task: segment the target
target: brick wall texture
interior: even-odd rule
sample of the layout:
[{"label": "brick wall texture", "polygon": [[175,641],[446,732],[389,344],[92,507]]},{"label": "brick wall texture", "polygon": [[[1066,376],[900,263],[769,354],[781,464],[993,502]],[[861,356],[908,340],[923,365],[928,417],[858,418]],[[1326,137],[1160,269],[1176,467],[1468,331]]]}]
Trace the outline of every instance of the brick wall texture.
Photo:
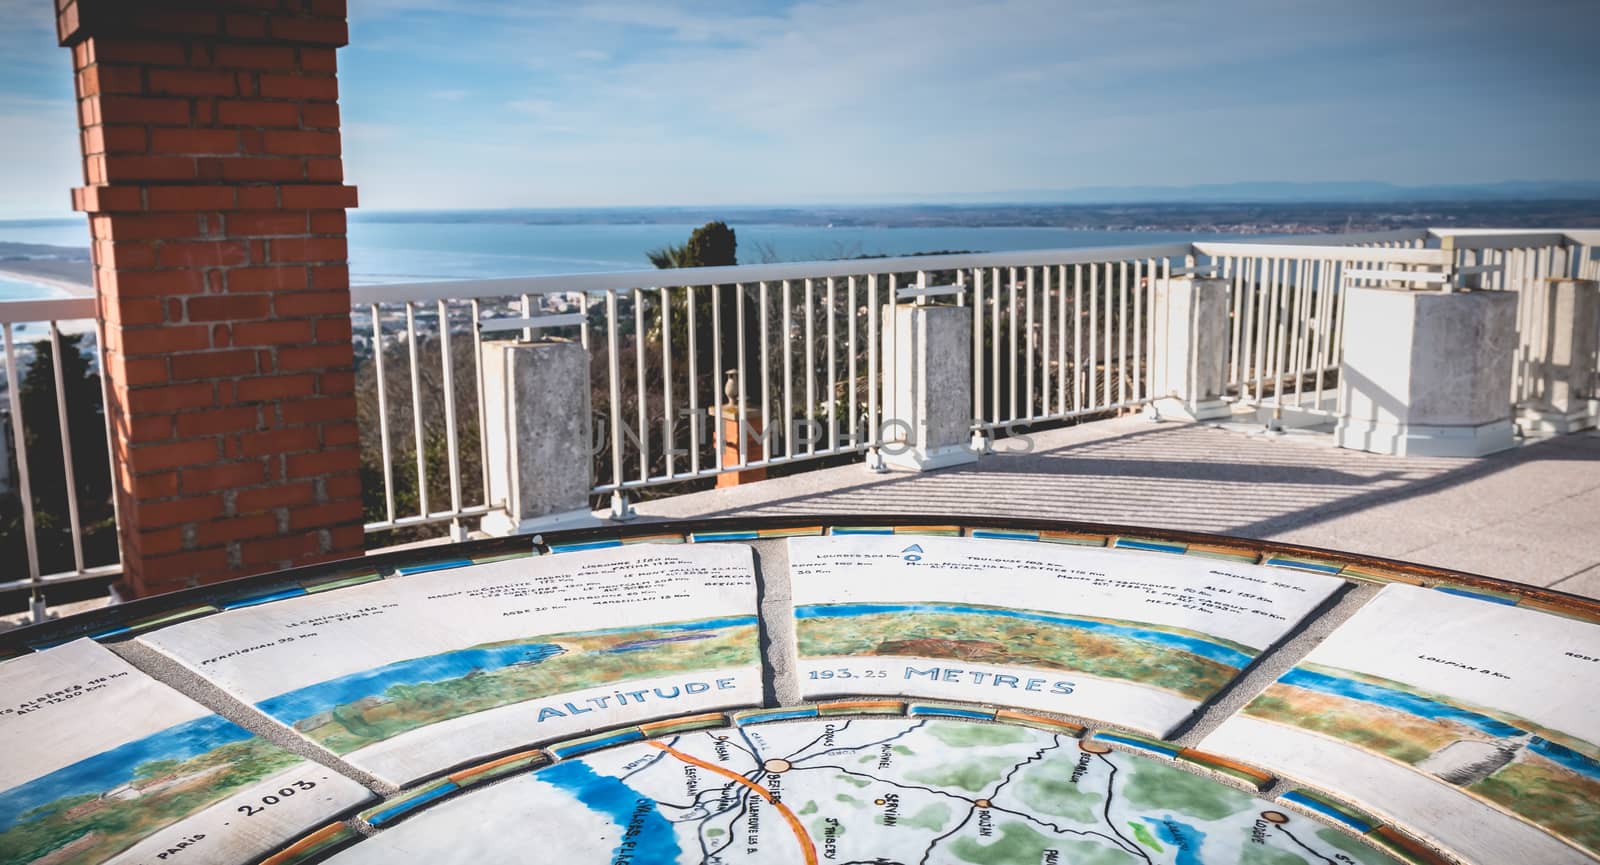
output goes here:
[{"label": "brick wall texture", "polygon": [[356,205],[355,188],[343,184],[335,51],[347,41],[344,0],[66,0],[58,3],[58,35],[73,54],[85,185],[72,193],[75,208],[88,214],[109,394],[126,593],[144,595],[249,574],[358,555],[363,541],[351,328],[345,209]]}]

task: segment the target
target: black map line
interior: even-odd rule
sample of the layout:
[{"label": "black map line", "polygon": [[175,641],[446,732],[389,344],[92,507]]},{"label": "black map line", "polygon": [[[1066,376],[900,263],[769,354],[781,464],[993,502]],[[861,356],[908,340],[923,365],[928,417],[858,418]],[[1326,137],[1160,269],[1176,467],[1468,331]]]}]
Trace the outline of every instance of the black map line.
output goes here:
[{"label": "black map line", "polygon": [[1115,778],[1118,770],[1115,764],[1103,754],[1095,754],[1099,759],[1106,764],[1110,772],[1106,787],[1107,792],[1103,815],[1108,828],[1114,834],[1146,863],[1153,861],[1141,846],[1123,836],[1112,819],[1110,813],[1111,806],[1114,799]]},{"label": "black map line", "polygon": [[792,762],[797,762],[814,759],[835,753],[846,752],[852,752],[893,742],[919,729],[928,723],[928,719],[919,721],[900,733],[886,739],[867,743],[861,745],[829,749],[800,759]]},{"label": "black map line", "polygon": [[1306,851],[1329,865],[1339,865],[1336,861],[1318,852],[1307,845],[1280,824],[1274,824],[1276,829],[1284,834],[1297,845]]},{"label": "black map line", "polygon": [[836,735],[843,732],[849,728],[852,722],[851,720],[845,720],[842,725],[833,730],[826,730],[810,742],[798,749],[785,756],[785,759],[792,761],[799,759],[800,754],[830,735]]}]

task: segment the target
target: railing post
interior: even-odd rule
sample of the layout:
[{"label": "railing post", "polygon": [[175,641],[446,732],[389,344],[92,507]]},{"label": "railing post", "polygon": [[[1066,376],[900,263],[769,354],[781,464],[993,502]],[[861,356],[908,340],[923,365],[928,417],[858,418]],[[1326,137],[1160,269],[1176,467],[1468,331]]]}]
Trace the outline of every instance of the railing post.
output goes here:
[{"label": "railing post", "polygon": [[882,307],[884,352],[883,411],[880,430],[883,444],[879,451],[886,465],[922,471],[975,462],[979,456],[968,447],[973,419],[969,416],[972,403],[972,358],[967,341],[972,331],[972,310],[966,307],[899,304],[892,302]]},{"label": "railing post", "polygon": [[1179,278],[1156,281],[1153,292],[1152,321],[1153,362],[1151,394],[1156,398],[1154,409],[1159,416],[1198,421],[1227,416],[1232,408],[1220,398],[1226,383],[1226,365],[1229,334],[1228,323],[1229,284],[1225,280],[1212,278]]},{"label": "railing post", "polygon": [[1514,444],[1510,390],[1513,353],[1517,343],[1515,293],[1495,291],[1423,291],[1374,287],[1346,287],[1344,352],[1339,383],[1342,411],[1334,432],[1339,447],[1403,456],[1478,456],[1509,448]]},{"label": "railing post", "polygon": [[1524,290],[1537,293],[1529,307],[1538,321],[1525,322],[1520,336],[1528,373],[1519,394],[1519,424],[1526,432],[1567,433],[1595,427],[1600,416],[1600,370],[1596,363],[1600,339],[1600,283],[1585,279],[1553,278],[1534,283]]},{"label": "railing post", "polygon": [[480,528],[486,534],[500,536],[596,523],[588,502],[591,487],[592,435],[589,351],[577,342],[487,342],[482,347],[489,478],[488,502],[499,507],[484,516]]}]

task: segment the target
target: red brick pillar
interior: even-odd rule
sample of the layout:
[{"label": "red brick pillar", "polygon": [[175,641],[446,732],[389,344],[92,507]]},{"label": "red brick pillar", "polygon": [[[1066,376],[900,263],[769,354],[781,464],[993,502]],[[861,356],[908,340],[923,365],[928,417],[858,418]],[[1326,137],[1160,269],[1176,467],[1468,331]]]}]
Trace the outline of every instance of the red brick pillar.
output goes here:
[{"label": "red brick pillar", "polygon": [[343,185],[335,49],[348,41],[343,0],[58,0],[58,35],[74,59],[86,185],[73,193],[75,208],[89,214],[112,426],[125,592],[142,595],[362,553],[363,535],[344,208],[356,206],[355,188]]}]

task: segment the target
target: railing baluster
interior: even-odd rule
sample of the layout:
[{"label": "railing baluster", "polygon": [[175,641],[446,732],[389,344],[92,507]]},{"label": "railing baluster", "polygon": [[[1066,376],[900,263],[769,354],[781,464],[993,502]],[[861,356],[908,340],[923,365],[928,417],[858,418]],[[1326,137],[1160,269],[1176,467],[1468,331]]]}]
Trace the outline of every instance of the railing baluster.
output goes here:
[{"label": "railing baluster", "polygon": [[857,291],[857,276],[847,276],[847,372],[849,380],[846,419],[850,426],[849,440],[852,451],[861,448],[862,440],[857,408],[858,373],[857,364],[858,318]]},{"label": "railing baluster", "polygon": [[[973,374],[972,397],[973,401],[972,418],[973,424],[981,429],[984,417],[983,385],[985,380],[985,354],[983,350],[983,335],[985,324],[985,285],[984,272],[980,267],[973,270],[972,319],[972,340]],[[990,437],[984,433],[983,437],[986,441]]]},{"label": "railing baluster", "polygon": [[1090,264],[1085,268],[1088,274],[1089,314],[1088,318],[1089,330],[1088,336],[1089,352],[1088,375],[1087,380],[1088,408],[1092,410],[1098,408],[1101,403],[1099,364],[1099,276],[1102,265]]},{"label": "railing baluster", "polygon": [[482,346],[481,329],[477,326],[481,318],[480,302],[476,299],[472,299],[470,307],[472,325],[470,329],[473,337],[473,366],[475,373],[475,385],[477,401],[477,425],[479,434],[482,504],[490,505],[489,496],[490,480],[486,401],[482,363]]},{"label": "railing baluster", "polygon": [[700,390],[698,364],[699,346],[697,325],[696,294],[695,286],[685,286],[688,374],[687,384],[689,408],[688,424],[690,473],[697,476],[701,470],[701,449],[703,441],[703,422],[699,398]]},{"label": "railing baluster", "polygon": [[[1083,361],[1083,264],[1074,264],[1072,317],[1073,321],[1073,412],[1082,412],[1084,408],[1086,379]],[[1091,351],[1093,339],[1091,335]]]},{"label": "railing baluster", "polygon": [[611,453],[612,493],[612,518],[622,518],[628,516],[629,508],[623,485],[624,481],[623,471],[620,348],[618,341],[618,312],[617,289],[613,288],[606,291],[605,300],[607,340],[607,361],[609,392],[609,431]]},{"label": "railing baluster", "polygon": [[670,478],[676,475],[676,449],[674,414],[674,398],[672,352],[672,290],[670,286],[661,286],[658,291],[661,326],[662,386],[662,419],[664,476]]},{"label": "railing baluster", "polygon": [[11,415],[12,435],[18,472],[18,491],[21,501],[23,531],[31,596],[35,617],[42,616],[44,601],[41,591],[41,575],[36,530],[36,522],[31,491],[31,479],[24,421],[20,399],[21,384],[15,359],[15,342],[12,322],[6,322],[3,326],[4,337],[7,392]]},{"label": "railing baluster", "polygon": [[837,340],[835,311],[836,299],[836,278],[831,276],[826,278],[825,289],[826,317],[827,373],[828,378],[827,397],[828,439],[824,451],[832,452],[838,449],[837,411],[838,393],[836,358],[837,352]]},{"label": "railing baluster", "polygon": [[420,378],[421,364],[416,335],[414,302],[406,301],[406,320],[408,347],[408,364],[410,372],[414,441],[418,480],[419,517],[430,517],[429,499],[425,453],[424,424],[420,398],[421,386]]},{"label": "railing baluster", "polygon": [[1129,395],[1129,360],[1128,356],[1129,328],[1129,274],[1128,261],[1124,260],[1119,263],[1119,311],[1117,324],[1118,362],[1118,379],[1117,398],[1119,403],[1128,401]]},{"label": "railing baluster", "polygon": [[68,423],[65,387],[61,355],[62,351],[58,323],[52,319],[48,324],[52,355],[52,363],[64,474],[75,571],[81,574],[84,570],[81,523],[73,457],[72,438]]},{"label": "railing baluster", "polygon": [[881,395],[879,389],[880,351],[878,326],[882,312],[879,303],[878,278],[876,274],[869,274],[867,278],[867,340],[868,362],[867,366],[868,440],[874,450],[882,444],[882,428],[879,414]]},{"label": "railing baluster", "polygon": [[[807,277],[804,282],[804,309],[805,323],[804,328],[805,348],[805,397],[806,401],[805,416],[807,423],[807,444],[806,451],[808,455],[814,454],[816,449],[815,418],[816,411],[815,376],[816,363],[815,359],[814,330],[815,309],[814,300],[814,279]],[[891,276],[891,298],[893,295],[893,285]]]},{"label": "railing baluster", "polygon": [[639,480],[646,480],[650,478],[648,415],[649,391],[646,384],[645,341],[645,329],[646,307],[642,288],[636,287],[631,290],[634,325],[634,349],[635,367],[637,448],[639,452]]},{"label": "railing baluster", "polygon": [[990,422],[998,424],[1001,420],[1000,398],[1001,390],[1001,367],[1000,363],[1001,337],[1000,327],[1002,286],[999,267],[991,268],[991,277],[993,285],[993,297],[991,321],[991,370],[991,411]]},{"label": "railing baluster", "polygon": [[770,344],[768,283],[761,280],[758,284],[759,324],[760,332],[759,339],[761,399],[761,432],[763,447],[763,459],[769,459],[774,456],[770,446],[771,436],[771,419]]},{"label": "railing baluster", "polygon": [[784,425],[783,434],[786,455],[792,458],[794,454],[794,435],[796,429],[793,406],[794,377],[793,370],[793,334],[791,281],[783,279],[782,283],[783,327],[782,343],[784,347],[784,391],[783,395],[784,411]]},{"label": "railing baluster", "polygon": [[384,343],[382,333],[380,307],[375,302],[371,307],[374,338],[375,371],[383,474],[386,511],[386,521],[391,524],[395,522],[396,516],[392,450],[387,397]]},{"label": "railing baluster", "polygon": [[446,428],[446,443],[452,513],[459,514],[462,509],[462,489],[460,473],[460,458],[456,419],[456,393],[454,385],[454,368],[447,301],[440,300],[437,305],[438,310],[441,356],[442,386]]},{"label": "railing baluster", "polygon": [[743,283],[734,283],[735,309],[735,320],[738,331],[736,342],[736,414],[735,425],[738,459],[741,468],[749,463],[747,428],[747,381],[746,358],[748,347],[746,333],[746,315]]},{"label": "railing baluster", "polygon": [[1025,372],[1023,396],[1024,396],[1022,417],[1030,418],[1034,416],[1034,370],[1036,347],[1034,305],[1035,281],[1035,267],[1024,268],[1025,276],[1025,321],[1026,331],[1025,348],[1026,356],[1024,368]]},{"label": "railing baluster", "polygon": [[1007,357],[1009,368],[1009,414],[1006,420],[1014,420],[1019,417],[1018,402],[1019,329],[1018,312],[1018,284],[1017,269],[1013,267],[1008,269],[1009,297],[1008,315],[1009,321],[1009,348]]}]

